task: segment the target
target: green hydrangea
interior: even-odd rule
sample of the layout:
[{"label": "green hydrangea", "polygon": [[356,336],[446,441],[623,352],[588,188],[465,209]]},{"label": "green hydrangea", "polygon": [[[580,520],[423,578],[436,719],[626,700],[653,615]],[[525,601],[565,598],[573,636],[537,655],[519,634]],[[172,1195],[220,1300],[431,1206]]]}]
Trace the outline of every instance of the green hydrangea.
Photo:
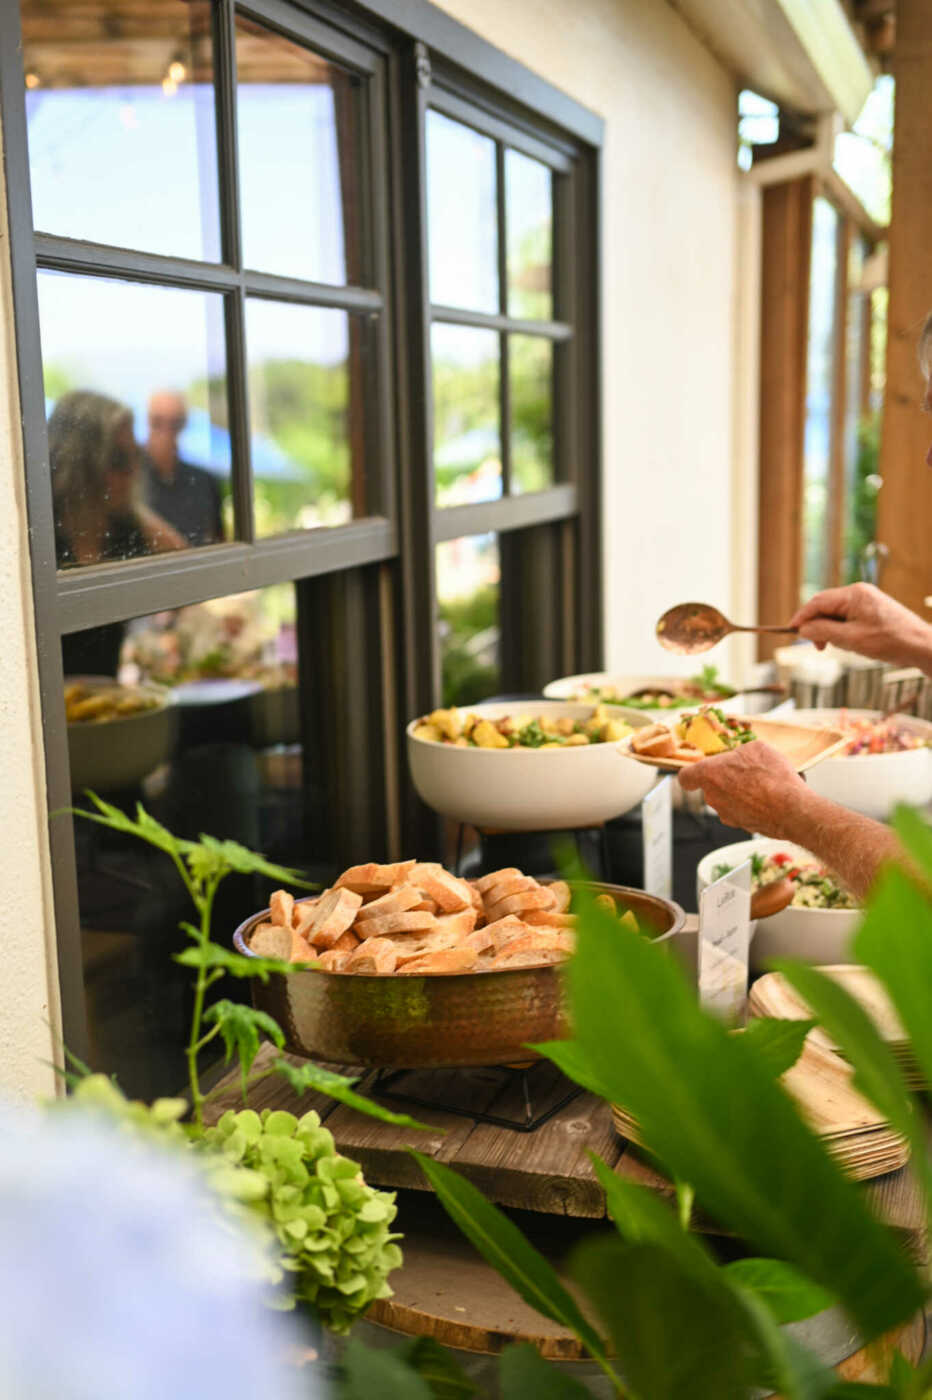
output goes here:
[{"label": "green hydrangea", "polygon": [[161,1099],[151,1105],[127,1099],[113,1082],[100,1074],[82,1079],[61,1106],[95,1111],[124,1126],[128,1132],[194,1151],[209,1186],[223,1202],[227,1214],[246,1221],[275,1248],[266,1251],[265,1281],[277,1286],[268,1300],[281,1307],[306,1302],[329,1330],[343,1334],[374,1299],[392,1295],[386,1277],[402,1263],[402,1253],[390,1228],[397,1214],[394,1193],[379,1191],[367,1185],[357,1164],[336,1152],[333,1137],[313,1110],[300,1118],[284,1111],[227,1111],[216,1125],[199,1133],[181,1122],[189,1107],[184,1099]]},{"label": "green hydrangea", "polygon": [[402,1263],[402,1253],[390,1228],[397,1212],[394,1193],[378,1191],[365,1183],[358,1165],[336,1151],[332,1135],[321,1123],[318,1113],[311,1111],[298,1118],[285,1111],[230,1111],[204,1133],[203,1144],[226,1159],[240,1173],[246,1168],[265,1189],[252,1200],[252,1208],[271,1223],[282,1249],[282,1264],[296,1300],[307,1303],[330,1330],[343,1334],[374,1299],[392,1296],[386,1276]]}]

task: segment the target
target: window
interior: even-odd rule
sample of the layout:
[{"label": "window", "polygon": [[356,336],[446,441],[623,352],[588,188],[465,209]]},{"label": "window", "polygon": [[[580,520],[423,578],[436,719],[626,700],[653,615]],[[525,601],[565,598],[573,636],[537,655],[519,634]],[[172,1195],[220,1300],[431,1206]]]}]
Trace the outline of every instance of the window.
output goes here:
[{"label": "window", "polygon": [[[85,785],[148,806],[177,830],[233,836],[325,878],[340,864],[440,850],[441,828],[405,778],[404,722],[447,698],[474,701],[498,689],[537,689],[555,674],[595,667],[600,659],[597,205],[598,119],[490,49],[497,89],[447,18],[425,6],[433,48],[391,24],[396,0],[353,6],[272,0],[153,0],[145,12],[120,0],[24,0],[0,11],[0,116],[11,188],[33,193],[12,211],[12,257],[50,806],[63,809]],[[172,973],[178,890],[145,854],[59,816],[51,833],[67,1043],[145,1094],[176,1088],[170,1054],[184,992]],[[96,676],[165,688],[152,725],[114,730],[101,755],[102,727],[66,721],[62,683]],[[259,906],[268,890],[242,881],[218,912],[218,937]]]}]

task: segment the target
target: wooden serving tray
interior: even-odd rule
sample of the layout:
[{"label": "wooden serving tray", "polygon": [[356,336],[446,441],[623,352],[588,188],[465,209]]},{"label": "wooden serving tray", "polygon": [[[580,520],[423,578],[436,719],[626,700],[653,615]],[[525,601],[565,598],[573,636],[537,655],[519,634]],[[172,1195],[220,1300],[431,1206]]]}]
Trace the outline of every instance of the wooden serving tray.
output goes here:
[{"label": "wooden serving tray", "polygon": [[[759,739],[769,744],[788,759],[800,774],[825,759],[841,752],[848,740],[840,730],[829,728],[815,728],[755,716],[745,718]],[[637,753],[631,747],[632,735],[617,744],[618,751],[625,756],[663,771],[678,771],[691,765],[690,761],[681,759],[654,757]]]}]

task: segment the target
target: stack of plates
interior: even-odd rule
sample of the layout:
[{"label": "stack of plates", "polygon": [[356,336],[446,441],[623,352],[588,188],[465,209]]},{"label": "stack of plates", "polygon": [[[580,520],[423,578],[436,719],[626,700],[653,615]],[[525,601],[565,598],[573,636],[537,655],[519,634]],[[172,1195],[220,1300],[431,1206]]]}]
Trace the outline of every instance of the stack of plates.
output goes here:
[{"label": "stack of plates", "polygon": [[[867,1179],[884,1175],[905,1165],[909,1157],[908,1144],[851,1085],[853,1070],[838,1056],[815,1041],[811,1033],[798,1060],[782,1077],[782,1083],[795,1100],[803,1115],[844,1170],[854,1179]],[[612,1112],[616,1130],[625,1138],[637,1144],[640,1140],[637,1121],[624,1109],[613,1105]]]},{"label": "stack of plates", "polygon": [[[884,988],[866,968],[854,965],[831,965],[818,969],[841,985],[863,1008],[899,1063],[906,1083],[911,1089],[925,1087],[925,1080],[899,1018]],[[810,1018],[813,1012],[802,997],[778,972],[761,976],[753,985],[748,996],[748,1015],[754,1016],[796,1020]],[[845,1054],[820,1026],[810,1033],[807,1041],[841,1054]]]}]

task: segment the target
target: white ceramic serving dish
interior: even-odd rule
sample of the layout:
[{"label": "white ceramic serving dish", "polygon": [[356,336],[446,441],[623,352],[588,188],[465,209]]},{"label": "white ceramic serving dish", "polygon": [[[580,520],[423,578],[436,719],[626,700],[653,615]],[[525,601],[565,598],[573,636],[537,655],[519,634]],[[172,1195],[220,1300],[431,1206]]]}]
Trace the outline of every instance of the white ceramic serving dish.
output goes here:
[{"label": "white ceramic serving dish", "polygon": [[[932,801],[932,748],[922,748],[887,754],[848,756],[843,754],[826,759],[806,776],[813,791],[850,809],[879,820],[888,820],[899,803],[923,808]],[[841,712],[837,709],[798,709],[786,717],[803,725],[833,725]],[[910,716],[897,716],[897,723],[932,742],[932,723]],[[881,711],[848,709],[846,713],[852,718],[881,718]]]},{"label": "white ceramic serving dish", "polygon": [[[629,676],[606,672],[595,672],[560,678],[549,683],[544,687],[543,694],[549,699],[576,701],[591,687],[613,686],[622,694],[653,687],[668,689],[681,677],[666,675]],[[740,692],[727,698],[710,702],[693,701],[685,708],[696,709],[703,703],[713,703],[725,713],[743,714]],[[636,711],[652,722],[668,721],[680,711],[676,709],[658,707]],[[624,699],[612,703],[624,705]]]},{"label": "white ceramic serving dish", "polygon": [[[803,908],[791,905],[779,913],[753,923],[750,959],[752,971],[766,971],[768,962],[777,958],[793,958],[817,965],[848,963],[852,961],[849,944],[861,916],[860,910]],[[723,864],[738,866],[755,853],[768,855],[785,852],[797,859],[811,862],[816,858],[799,846],[771,838],[759,837],[719,848],[703,858],[697,868],[697,896],[712,882],[714,869]]]},{"label": "white ceramic serving dish", "polygon": [[[421,798],[437,812],[480,828],[502,831],[567,830],[594,825],[628,812],[641,801],[659,777],[653,769],[630,761],[619,753],[616,742],[555,749],[488,749],[450,745],[414,738],[419,719],[407,725],[407,750],[411,777]],[[589,718],[595,706],[544,700],[485,703],[462,708],[461,713],[496,719],[516,715]],[[613,705],[611,713],[637,729],[651,722],[647,714]]]},{"label": "white ceramic serving dish", "polygon": [[[101,794],[133,787],[173,754],[178,730],[178,715],[172,692],[150,681],[131,688],[154,698],[158,702],[153,708],[99,722],[73,722],[67,726],[72,791],[77,793],[89,789]],[[65,677],[65,684],[78,680],[93,688],[112,688],[117,684],[113,677]]]}]

